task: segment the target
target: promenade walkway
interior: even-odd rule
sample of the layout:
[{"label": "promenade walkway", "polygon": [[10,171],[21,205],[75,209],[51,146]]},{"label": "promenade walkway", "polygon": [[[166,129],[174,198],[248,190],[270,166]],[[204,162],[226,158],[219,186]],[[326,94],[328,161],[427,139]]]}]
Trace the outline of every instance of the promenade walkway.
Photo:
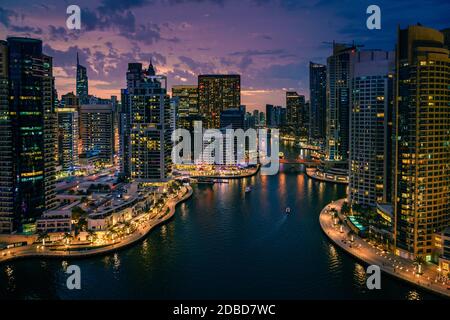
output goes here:
[{"label": "promenade walkway", "polygon": [[439,280],[439,273],[436,265],[428,263],[422,267],[423,271],[421,275],[416,274],[414,263],[410,260],[404,259],[382,250],[369,243],[365,240],[357,236],[354,236],[354,242],[350,241],[348,234],[350,229],[346,224],[342,224],[342,233],[340,226],[335,225],[330,210],[333,208],[340,212],[344,199],[332,202],[321,211],[319,218],[320,225],[323,231],[333,243],[357,259],[369,265],[378,265],[383,272],[414,285],[448,298],[450,297],[450,290],[447,289],[450,283],[445,283]]},{"label": "promenade walkway", "polygon": [[[100,248],[96,248],[90,249],[87,245],[86,250],[70,251],[52,251],[40,245],[36,244],[28,246],[11,249],[8,252],[5,256],[0,256],[0,263],[14,259],[23,258],[29,258],[33,257],[48,258],[54,257],[61,258],[81,258],[113,252],[131,245],[145,237],[154,227],[172,218],[175,212],[176,205],[184,201],[192,196],[193,190],[189,185],[181,188],[180,194],[174,198],[168,200],[161,210],[161,213],[157,214],[154,218],[149,220],[138,226],[135,232],[127,236],[120,241]],[[163,216],[162,213],[166,212]]]},{"label": "promenade walkway", "polygon": [[321,181],[335,183],[340,184],[344,184],[348,185],[348,177],[347,180],[339,180],[344,177],[341,176],[338,176],[333,174],[333,179],[329,178],[328,178],[325,176],[321,176],[317,175],[318,169],[314,168],[306,168],[306,173],[308,177]]}]

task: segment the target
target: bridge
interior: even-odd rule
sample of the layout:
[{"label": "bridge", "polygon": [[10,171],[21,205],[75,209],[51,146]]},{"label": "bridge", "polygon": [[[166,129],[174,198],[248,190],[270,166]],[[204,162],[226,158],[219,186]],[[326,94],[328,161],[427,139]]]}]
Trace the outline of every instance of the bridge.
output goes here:
[{"label": "bridge", "polygon": [[288,159],[282,158],[284,159],[280,159],[279,162],[281,164],[303,164],[303,165],[312,167],[313,166],[317,166],[321,164],[320,160],[316,160],[312,159],[311,160],[301,159]]}]

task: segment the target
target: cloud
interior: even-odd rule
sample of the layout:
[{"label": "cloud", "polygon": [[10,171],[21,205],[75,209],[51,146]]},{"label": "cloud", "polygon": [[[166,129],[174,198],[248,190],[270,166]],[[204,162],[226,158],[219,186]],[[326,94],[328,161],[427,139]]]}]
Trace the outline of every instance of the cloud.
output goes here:
[{"label": "cloud", "polygon": [[280,79],[297,80],[299,79],[308,72],[306,63],[292,63],[284,65],[275,64],[268,67],[259,71],[258,77],[262,79]]},{"label": "cloud", "polygon": [[215,68],[214,64],[207,62],[200,62],[186,56],[181,56],[177,58],[189,68],[196,74],[199,74],[214,73],[216,68]]},{"label": "cloud", "polygon": [[19,16],[15,11],[2,8],[1,6],[0,9],[0,23],[4,25],[4,26],[8,28],[9,27],[11,22],[11,18],[16,18]]},{"label": "cloud", "polygon": [[147,5],[151,3],[151,1],[147,0],[102,0],[100,5],[98,9],[103,11],[114,12],[126,10],[137,7],[141,7]]},{"label": "cloud", "polygon": [[286,53],[285,50],[281,49],[277,49],[273,50],[272,49],[268,50],[258,50],[250,49],[252,50],[240,51],[230,53],[230,56],[258,56],[277,55],[284,54]]},{"label": "cloud", "polygon": [[39,27],[22,26],[10,25],[9,30],[18,33],[24,33],[29,35],[33,34],[35,35],[39,35],[43,34],[43,30]]},{"label": "cloud", "polygon": [[65,42],[77,40],[81,36],[81,32],[77,32],[77,30],[69,30],[63,27],[57,27],[53,25],[49,25],[48,28],[48,36],[49,40],[54,41],[60,40]]}]

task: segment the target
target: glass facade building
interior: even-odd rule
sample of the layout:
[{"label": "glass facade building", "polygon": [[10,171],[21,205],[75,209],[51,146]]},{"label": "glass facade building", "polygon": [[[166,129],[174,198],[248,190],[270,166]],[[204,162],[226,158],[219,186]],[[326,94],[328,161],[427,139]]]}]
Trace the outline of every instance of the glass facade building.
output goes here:
[{"label": "glass facade building", "polygon": [[236,109],[240,107],[240,92],[241,88],[240,81],[240,75],[199,75],[198,79],[199,101],[199,111],[204,120],[203,126],[206,128],[220,128],[220,113],[225,110],[230,109]]},{"label": "glass facade building", "polygon": [[325,139],[326,133],[326,83],[327,79],[326,72],[326,65],[310,62],[309,66],[310,78],[310,111],[309,109],[310,118],[309,116],[310,126],[309,137],[313,139]]},{"label": "glass facade building", "polygon": [[327,139],[326,143],[327,147],[327,159],[335,161],[347,160],[349,148],[349,104],[350,94],[349,90],[350,82],[349,76],[350,72],[350,54],[355,51],[354,47],[348,46],[343,44],[333,43],[333,55],[327,58],[327,89],[326,93],[327,97],[326,119],[327,123]]},{"label": "glass facade building", "polygon": [[[24,231],[29,226],[34,225],[35,220],[47,209],[54,207],[55,203],[55,174],[57,154],[56,147],[56,124],[54,79],[52,72],[52,58],[42,54],[42,42],[36,39],[15,37],[11,37],[1,44],[3,60],[1,76],[2,104],[2,112],[1,134],[6,143],[1,146],[1,207],[0,212],[1,232],[9,232],[13,230]],[[4,93],[9,94],[9,104],[4,104]],[[6,90],[4,81],[8,81],[8,90]]]},{"label": "glass facade building", "polygon": [[420,256],[428,259],[432,252],[432,235],[445,229],[450,224],[450,67],[449,50],[445,43],[445,34],[436,30],[417,25],[398,30],[396,65],[396,92],[395,183],[394,207],[395,221],[395,242],[396,254],[409,258]]},{"label": "glass facade building", "polygon": [[394,53],[382,51],[360,51],[351,56],[351,100],[350,106],[351,110],[350,117],[349,188],[350,204],[370,207],[375,207],[377,203],[386,203],[391,201],[392,161],[391,155],[392,141],[393,85]]}]

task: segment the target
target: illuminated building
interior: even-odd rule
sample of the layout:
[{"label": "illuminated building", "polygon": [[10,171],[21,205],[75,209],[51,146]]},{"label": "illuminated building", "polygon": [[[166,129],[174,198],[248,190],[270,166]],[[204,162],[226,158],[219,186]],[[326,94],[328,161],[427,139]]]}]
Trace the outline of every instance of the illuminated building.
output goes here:
[{"label": "illuminated building", "polygon": [[327,159],[335,161],[347,160],[349,145],[349,92],[350,54],[356,49],[347,45],[334,43],[333,46],[333,55],[327,58],[327,107],[326,112],[327,130],[326,134],[327,138]]},{"label": "illuminated building", "polygon": [[[1,55],[0,62],[1,67],[0,76],[1,103],[2,119],[0,132],[2,141],[0,155],[1,159],[0,182],[1,180],[0,232],[6,233],[15,230],[26,232],[32,230],[35,220],[47,209],[53,208],[55,204],[56,132],[56,114],[54,110],[54,79],[52,73],[52,58],[42,54],[42,42],[36,39],[15,37],[9,37],[6,42],[2,42],[0,48]],[[8,79],[9,103],[5,104],[4,98],[6,79]]]},{"label": "illuminated building", "polygon": [[276,106],[268,104],[266,106],[266,126],[270,128],[278,128],[286,124],[286,118],[287,114],[286,110],[287,109],[280,106]]},{"label": "illuminated building", "polygon": [[325,139],[326,135],[326,84],[327,78],[326,69],[326,65],[310,62],[309,66],[310,78],[310,107],[309,111],[310,115],[309,119],[310,123],[310,128],[309,137],[313,139]]},{"label": "illuminated building", "polygon": [[98,154],[98,158],[100,163],[105,165],[109,165],[113,163],[114,140],[113,121],[113,112],[111,104],[93,104],[91,105],[81,105],[80,108],[80,116],[79,116],[81,124],[80,126],[82,143],[82,153],[86,155],[94,153]]},{"label": "illuminated building", "polygon": [[349,180],[349,193],[350,203],[365,206],[375,207],[377,203],[386,203],[391,201],[391,184],[392,168],[391,164],[392,132],[392,99],[393,81],[394,53],[381,51],[361,51],[351,55],[351,78],[350,125]]},{"label": "illuminated building", "polygon": [[240,75],[199,75],[198,79],[199,101],[199,111],[205,122],[203,126],[206,128],[220,128],[220,113],[225,110],[239,108],[240,104]]},{"label": "illuminated building", "polygon": [[236,109],[231,109],[225,110],[220,113],[220,119],[221,129],[245,129],[245,112],[243,108],[238,108]]},{"label": "illuminated building", "polygon": [[306,136],[307,133],[305,125],[306,121],[305,106],[305,96],[301,95],[294,91],[287,91],[286,94],[286,123],[289,128],[294,132],[301,135]]},{"label": "illuminated building", "polygon": [[449,226],[450,218],[450,66],[448,43],[446,48],[444,33],[418,25],[398,30],[396,65],[396,83],[395,154],[395,186],[394,203],[395,225],[395,254],[412,259],[419,256],[430,260],[433,248],[432,239],[433,233],[439,233]]},{"label": "illuminated building", "polygon": [[199,112],[198,107],[198,85],[177,85],[172,87],[172,98],[177,99],[176,122],[176,128],[183,128],[187,129],[190,125],[189,121],[191,121],[192,116],[196,116]]},{"label": "illuminated building", "polygon": [[61,106],[64,108],[70,108],[75,109],[76,112],[77,110],[78,118],[78,126],[77,133],[78,131],[77,144],[77,150],[78,154],[82,153],[82,149],[81,128],[81,124],[79,120],[80,114],[80,103],[79,99],[73,92],[69,92],[61,97]]},{"label": "illuminated building", "polygon": [[88,85],[88,78],[86,68],[79,63],[79,57],[77,52],[77,56],[76,77],[76,94],[79,98],[80,100],[80,104],[88,104],[89,102]]},{"label": "illuminated building", "polygon": [[128,68],[127,77],[127,90],[124,99],[128,100],[124,103],[129,111],[129,130],[125,138],[129,140],[124,143],[129,145],[129,151],[130,160],[129,164],[131,180],[138,182],[153,182],[166,181],[170,178],[172,167],[171,156],[172,146],[171,137],[174,127],[172,111],[170,104],[170,98],[167,92],[167,81],[165,77],[157,75],[151,62],[147,70],[142,70],[142,64],[138,63],[130,63]]},{"label": "illuminated building", "polygon": [[59,163],[64,171],[72,171],[78,163],[78,155],[79,121],[78,117],[79,117],[77,109],[72,107],[62,107],[56,109],[58,121],[58,157]]},{"label": "illuminated building", "polygon": [[0,41],[0,138],[2,142],[0,145],[0,225],[0,233],[10,233],[13,229],[13,217],[14,213],[13,198],[13,168],[12,139],[11,118],[9,112],[9,104],[8,99],[9,95],[8,80],[8,45],[6,41]]}]

